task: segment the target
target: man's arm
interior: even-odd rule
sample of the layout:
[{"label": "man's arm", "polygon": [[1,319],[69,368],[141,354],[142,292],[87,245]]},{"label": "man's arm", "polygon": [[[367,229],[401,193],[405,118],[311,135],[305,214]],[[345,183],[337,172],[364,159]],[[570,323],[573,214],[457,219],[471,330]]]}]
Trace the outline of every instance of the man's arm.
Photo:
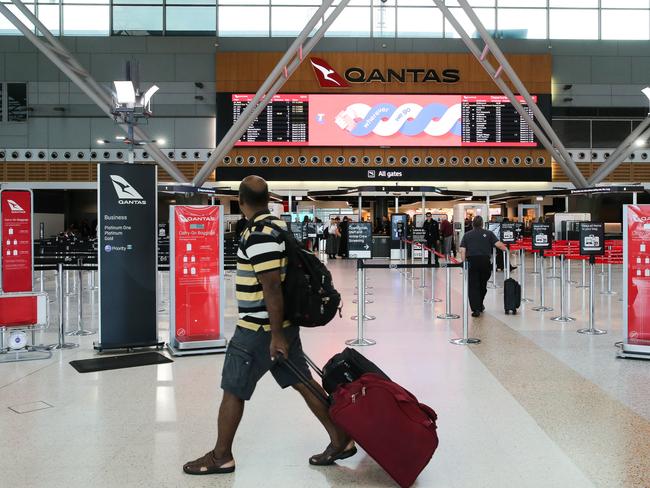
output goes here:
[{"label": "man's arm", "polygon": [[494,246],[502,251],[509,251],[508,247],[502,242],[501,241],[497,241]]},{"label": "man's arm", "polygon": [[279,351],[286,357],[288,357],[289,346],[284,335],[283,329],[284,315],[284,307],[282,285],[280,269],[274,270],[256,275],[263,289],[265,305],[268,312],[271,331],[272,336],[270,350],[271,357],[275,359]]},{"label": "man's arm", "polygon": [[461,246],[459,249],[460,253],[460,261],[463,262],[465,261],[466,251],[465,247]]}]

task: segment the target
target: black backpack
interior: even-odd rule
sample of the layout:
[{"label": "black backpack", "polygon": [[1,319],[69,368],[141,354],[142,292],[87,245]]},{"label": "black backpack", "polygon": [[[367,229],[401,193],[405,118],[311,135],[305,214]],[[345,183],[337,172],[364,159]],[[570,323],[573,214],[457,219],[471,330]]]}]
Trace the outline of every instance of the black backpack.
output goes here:
[{"label": "black backpack", "polygon": [[336,316],[337,311],[341,317],[341,296],[334,287],[331,274],[315,254],[305,249],[303,245],[297,241],[292,233],[281,228],[268,219],[266,223],[282,234],[288,261],[283,288],[285,319],[290,321],[294,325],[304,327],[317,327],[326,325]]}]

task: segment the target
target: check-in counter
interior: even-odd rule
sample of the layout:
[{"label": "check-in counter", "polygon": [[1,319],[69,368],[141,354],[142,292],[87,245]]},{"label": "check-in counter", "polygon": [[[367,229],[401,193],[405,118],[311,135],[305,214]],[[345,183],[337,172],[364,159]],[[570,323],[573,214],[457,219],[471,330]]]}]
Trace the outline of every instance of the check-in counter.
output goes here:
[{"label": "check-in counter", "polygon": [[372,254],[373,258],[390,258],[390,236],[384,235],[372,235]]}]

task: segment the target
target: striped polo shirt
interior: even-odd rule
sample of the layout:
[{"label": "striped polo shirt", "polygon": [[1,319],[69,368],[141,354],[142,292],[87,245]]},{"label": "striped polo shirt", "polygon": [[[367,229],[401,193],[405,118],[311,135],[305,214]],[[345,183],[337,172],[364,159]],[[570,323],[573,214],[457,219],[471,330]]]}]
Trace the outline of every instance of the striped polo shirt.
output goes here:
[{"label": "striped polo shirt", "polygon": [[[258,274],[280,269],[282,282],[284,281],[287,267],[287,258],[284,241],[278,229],[287,230],[287,224],[267,211],[254,216],[252,227],[247,226],[241,236],[237,256],[236,294],[239,315],[237,326],[256,331],[261,327],[266,331],[270,331],[269,317],[264,298],[263,288],[258,279]],[[290,325],[290,321],[284,321],[284,328]]]}]

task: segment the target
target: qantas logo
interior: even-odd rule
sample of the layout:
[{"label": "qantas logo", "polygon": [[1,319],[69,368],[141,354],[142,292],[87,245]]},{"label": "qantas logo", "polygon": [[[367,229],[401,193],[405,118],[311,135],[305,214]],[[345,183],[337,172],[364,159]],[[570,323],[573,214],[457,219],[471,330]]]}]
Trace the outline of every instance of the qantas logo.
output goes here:
[{"label": "qantas logo", "polygon": [[179,221],[186,223],[197,222],[215,222],[216,218],[215,217],[205,216],[189,216],[187,217],[183,215],[178,215]]},{"label": "qantas logo", "polygon": [[8,198],[7,202],[10,208],[13,213],[25,213],[25,210],[18,204],[13,200],[9,199]]},{"label": "qantas logo", "polygon": [[316,77],[319,83],[322,88],[346,88],[350,86],[348,82],[341,77],[327,62],[319,58],[314,57],[310,57],[310,61]]},{"label": "qantas logo", "polygon": [[112,182],[118,198],[118,203],[124,205],[137,204],[146,205],[146,201],[136,189],[132,186],[122,177],[118,175],[110,175]]}]

